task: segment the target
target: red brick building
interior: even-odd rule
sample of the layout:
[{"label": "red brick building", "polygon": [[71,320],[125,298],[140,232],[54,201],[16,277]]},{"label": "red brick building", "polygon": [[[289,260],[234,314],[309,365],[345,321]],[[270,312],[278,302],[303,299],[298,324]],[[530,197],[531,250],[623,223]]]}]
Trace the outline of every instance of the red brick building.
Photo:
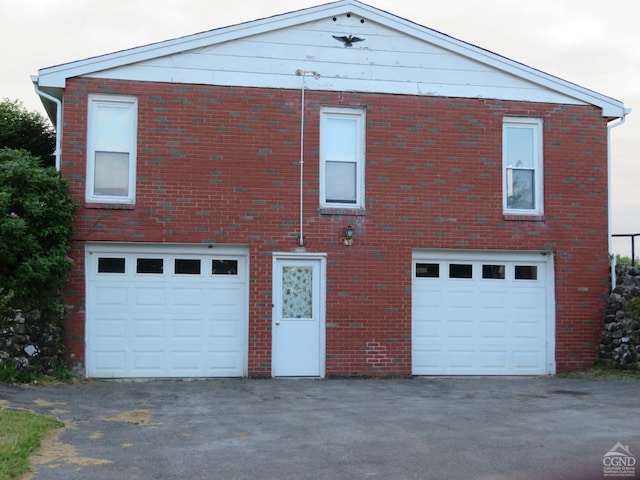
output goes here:
[{"label": "red brick building", "polygon": [[34,81],[59,133],[58,165],[78,204],[72,255],[76,263],[65,295],[69,308],[66,336],[70,362],[91,377],[323,376],[344,375],[484,375],[547,374],[590,366],[595,358],[604,300],[608,290],[608,125],[627,114],[623,103],[353,0],[342,1],[40,70]]}]

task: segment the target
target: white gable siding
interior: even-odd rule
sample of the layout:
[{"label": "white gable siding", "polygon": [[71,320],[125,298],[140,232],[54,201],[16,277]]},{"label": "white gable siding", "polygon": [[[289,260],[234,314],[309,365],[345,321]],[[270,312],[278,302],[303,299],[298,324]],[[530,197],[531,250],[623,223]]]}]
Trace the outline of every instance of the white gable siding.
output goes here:
[{"label": "white gable siding", "polygon": [[[593,105],[601,108],[603,117],[621,118],[629,112],[621,102],[454,38],[354,0],[340,0],[319,6],[200,33],[42,69],[34,80],[39,88],[61,99],[68,78],[83,76],[196,84],[282,88],[300,88],[302,80],[293,73],[299,69],[320,71],[322,79],[308,84],[309,88],[339,91],[355,91],[482,98]],[[343,47],[332,35],[355,35],[367,39],[351,48]]]},{"label": "white gable siding", "polygon": [[[299,88],[302,80],[294,74],[297,69],[319,71],[321,79],[307,81],[310,88],[318,90],[375,92],[395,94],[425,95],[549,102],[554,103],[583,103],[573,98],[545,88],[496,68],[374,22],[360,23],[360,18],[343,16],[341,20],[333,22],[332,17],[222,43],[102,71],[89,75],[94,77],[130,80],[275,88]],[[348,48],[331,36],[353,35],[365,39]]]}]

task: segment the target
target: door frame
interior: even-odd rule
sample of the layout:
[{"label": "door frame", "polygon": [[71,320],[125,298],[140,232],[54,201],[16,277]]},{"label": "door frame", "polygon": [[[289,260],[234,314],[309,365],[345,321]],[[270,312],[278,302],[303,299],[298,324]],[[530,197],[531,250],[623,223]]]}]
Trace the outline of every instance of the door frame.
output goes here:
[{"label": "door frame", "polygon": [[326,373],[326,271],[326,265],[327,253],[287,252],[274,252],[272,255],[272,305],[271,328],[272,333],[271,338],[271,368],[273,377],[273,362],[275,339],[275,326],[276,316],[275,307],[277,303],[276,296],[275,279],[279,261],[284,260],[291,260],[304,261],[306,260],[319,262],[319,303],[318,308],[319,322],[319,367],[319,378],[324,378]]}]

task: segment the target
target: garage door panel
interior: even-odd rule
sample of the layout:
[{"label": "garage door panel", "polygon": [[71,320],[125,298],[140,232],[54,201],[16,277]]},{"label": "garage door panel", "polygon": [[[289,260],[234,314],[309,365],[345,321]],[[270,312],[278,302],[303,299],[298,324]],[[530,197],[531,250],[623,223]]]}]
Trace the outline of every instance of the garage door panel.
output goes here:
[{"label": "garage door panel", "polygon": [[242,287],[239,285],[216,285],[207,289],[206,293],[204,295],[204,304],[215,306],[219,308],[228,307],[234,308],[238,306],[235,300],[242,291]]},{"label": "garage door panel", "polygon": [[203,320],[199,318],[188,318],[180,317],[176,316],[172,316],[170,323],[170,337],[178,339],[196,339],[202,337],[205,332],[205,326]]},{"label": "garage door panel", "polygon": [[512,338],[516,340],[534,340],[540,338],[540,336],[544,334],[544,332],[540,327],[538,323],[534,321],[529,322],[519,321],[515,321],[514,325]]},{"label": "garage door panel", "polygon": [[459,291],[453,290],[449,290],[447,291],[443,291],[443,295],[445,295],[446,305],[451,309],[469,309],[473,308],[473,300],[474,290],[463,290]]},{"label": "garage door panel", "polygon": [[543,367],[542,363],[540,361],[541,352],[538,350],[533,350],[529,351],[521,350],[513,353],[514,365],[515,369],[527,371],[533,369],[537,369]]},{"label": "garage door panel", "polygon": [[98,370],[104,372],[109,372],[109,373],[104,376],[114,376],[110,372],[124,372],[126,364],[126,353],[120,348],[117,347],[112,350],[107,349],[95,351],[94,353],[95,361]]},{"label": "garage door panel", "polygon": [[479,351],[479,360],[480,368],[484,371],[490,369],[497,370],[501,370],[505,371],[507,367],[508,363],[508,354],[503,350],[488,350],[484,349]]},{"label": "garage door panel", "polygon": [[144,319],[138,318],[133,320],[133,333],[134,339],[141,342],[150,339],[161,339],[165,337],[165,319],[149,318]]},{"label": "garage door panel", "polygon": [[194,284],[187,287],[173,287],[171,290],[172,304],[178,307],[191,307],[198,308],[202,306],[207,290],[204,288]]},{"label": "garage door panel", "polygon": [[463,318],[455,316],[449,319],[446,323],[444,330],[446,335],[453,339],[470,339],[474,337],[473,320],[466,320]]},{"label": "garage door panel", "polygon": [[507,294],[503,288],[498,290],[494,289],[489,290],[485,289],[477,292],[477,301],[480,308],[484,310],[505,310],[511,302],[510,302]]},{"label": "garage door panel", "polygon": [[241,338],[241,333],[238,329],[236,322],[231,319],[227,321],[221,320],[216,321],[210,330],[209,337],[213,339],[217,339],[222,340],[226,342],[231,340],[235,340],[239,342]]},{"label": "garage door panel", "polygon": [[414,324],[413,331],[413,338],[416,339],[418,344],[423,345],[427,339],[434,338],[438,338],[442,335],[441,330],[441,323],[434,321],[424,321]]},{"label": "garage door panel", "polygon": [[112,285],[107,285],[94,290],[95,301],[97,305],[116,307],[121,306],[126,307],[128,300],[128,290],[124,287]]},{"label": "garage door panel", "polygon": [[132,369],[133,376],[138,376],[142,377],[151,375],[154,376],[163,376],[165,355],[164,349],[157,348],[155,349],[139,349],[132,353],[133,364]]},{"label": "garage door panel", "polygon": [[473,350],[461,349],[451,349],[445,350],[445,354],[448,361],[448,366],[452,371],[464,369],[466,371],[474,366],[477,356]]},{"label": "garage door panel", "polygon": [[134,305],[147,307],[152,306],[161,307],[165,307],[166,292],[164,286],[159,286],[157,287],[134,287],[133,291],[134,293]]},{"label": "garage door panel", "polygon": [[125,318],[109,317],[97,319],[95,323],[95,334],[101,338],[106,339],[122,339],[126,337],[126,328],[127,322]]},{"label": "garage door panel", "polygon": [[[548,291],[553,288],[546,276],[548,266],[538,253],[502,252],[481,253],[477,252],[432,250],[414,253],[414,276],[412,286],[412,341],[413,373],[419,375],[495,375],[548,373],[548,337],[554,335],[548,324]],[[469,278],[449,278],[455,276]]]},{"label": "garage door panel", "polygon": [[[147,244],[139,246],[113,246],[105,244],[87,246],[87,375],[101,377],[175,377],[242,376],[246,373],[247,321],[247,298],[248,292],[245,254],[239,255],[212,253],[205,247],[173,247],[181,253],[173,253],[170,247]],[[106,273],[100,272],[100,257],[112,258],[110,262],[102,262]],[[135,273],[144,270],[150,273]]]},{"label": "garage door panel", "polygon": [[507,341],[507,339],[509,328],[508,322],[504,321],[493,320],[491,321],[481,321],[480,334],[480,340]]},{"label": "garage door panel", "polygon": [[202,352],[198,349],[186,349],[184,350],[176,350],[169,352],[169,366],[172,371],[184,373],[190,371],[195,374],[199,374],[201,370],[203,361]]}]

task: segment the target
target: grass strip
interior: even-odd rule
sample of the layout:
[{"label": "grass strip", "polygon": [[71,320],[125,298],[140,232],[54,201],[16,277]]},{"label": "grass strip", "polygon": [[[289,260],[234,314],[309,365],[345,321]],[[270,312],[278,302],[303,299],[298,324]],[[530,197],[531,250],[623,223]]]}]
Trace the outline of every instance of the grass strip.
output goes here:
[{"label": "grass strip", "polygon": [[10,480],[31,471],[30,456],[40,448],[42,440],[51,430],[63,427],[63,423],[57,419],[23,411],[14,411],[0,408],[0,480]]}]

